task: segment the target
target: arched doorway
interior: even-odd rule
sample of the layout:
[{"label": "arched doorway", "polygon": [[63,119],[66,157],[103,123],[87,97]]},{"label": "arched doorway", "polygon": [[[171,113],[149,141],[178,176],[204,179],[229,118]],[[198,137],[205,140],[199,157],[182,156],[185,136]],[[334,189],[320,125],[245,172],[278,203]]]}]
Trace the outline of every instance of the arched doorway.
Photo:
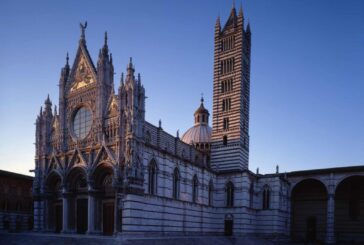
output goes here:
[{"label": "arched doorway", "polygon": [[297,184],[292,191],[292,208],[291,219],[292,217],[291,236],[292,240],[297,241],[305,241],[309,242],[318,241],[325,241],[326,230],[327,202],[327,191],[325,185],[320,181],[313,179],[306,179]]},{"label": "arched doorway", "polygon": [[94,173],[95,188],[99,193],[97,197],[96,204],[97,209],[96,214],[96,221],[100,221],[95,225],[101,227],[96,227],[97,230],[101,230],[104,235],[113,235],[114,231],[116,214],[115,201],[115,193],[114,189],[112,185],[113,181],[113,170],[110,164],[103,163],[99,165],[96,169]]},{"label": "arched doorway", "polygon": [[62,218],[63,212],[62,214],[63,209],[61,187],[61,183],[62,183],[60,175],[56,172],[52,172],[48,177],[46,183],[47,198],[46,200],[46,211],[47,215],[46,230],[53,231],[57,233],[61,232],[63,219]]},{"label": "arched doorway", "polygon": [[362,241],[364,240],[364,176],[352,176],[345,179],[339,183],[336,189],[335,196],[335,219],[334,223],[335,227],[335,235],[338,242],[345,241],[347,242]]},{"label": "arched doorway", "polygon": [[85,170],[80,167],[74,167],[68,175],[67,180],[67,184],[68,182],[70,196],[68,201],[70,205],[69,211],[69,215],[70,221],[69,223],[71,230],[75,230],[79,234],[85,234],[87,230],[88,220],[88,192],[86,175]]},{"label": "arched doorway", "polygon": [[230,214],[229,214],[225,216],[224,225],[224,232],[225,236],[232,236],[233,234],[233,216]]}]

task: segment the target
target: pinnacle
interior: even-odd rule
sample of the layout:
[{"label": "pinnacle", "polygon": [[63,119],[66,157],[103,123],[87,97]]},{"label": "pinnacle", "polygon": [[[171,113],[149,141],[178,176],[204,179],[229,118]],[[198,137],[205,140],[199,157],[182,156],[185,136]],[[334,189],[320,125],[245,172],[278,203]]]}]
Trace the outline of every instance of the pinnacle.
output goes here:
[{"label": "pinnacle", "polygon": [[243,17],[243,12],[242,3],[239,8],[239,12],[238,15],[239,17]]},{"label": "pinnacle", "polygon": [[132,69],[133,71],[134,67],[133,69],[132,57],[130,57],[128,67],[127,69],[129,69],[127,70]]},{"label": "pinnacle", "polygon": [[69,66],[69,54],[67,51],[66,58],[66,66]]},{"label": "pinnacle", "polygon": [[220,26],[220,17],[219,14],[216,20],[216,26]]},{"label": "pinnacle", "polygon": [[50,98],[48,93],[47,98],[45,101],[46,106],[47,105],[51,104]]},{"label": "pinnacle", "polygon": [[251,33],[250,23],[248,20],[247,28],[246,32],[247,30],[247,33]]}]

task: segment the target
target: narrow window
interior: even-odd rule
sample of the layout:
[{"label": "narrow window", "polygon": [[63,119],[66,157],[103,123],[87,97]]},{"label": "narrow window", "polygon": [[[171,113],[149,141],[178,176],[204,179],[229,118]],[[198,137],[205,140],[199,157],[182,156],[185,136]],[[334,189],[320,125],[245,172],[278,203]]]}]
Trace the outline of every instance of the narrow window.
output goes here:
[{"label": "narrow window", "polygon": [[225,134],[223,137],[223,145],[226,146],[227,144],[227,137]]},{"label": "narrow window", "polygon": [[229,207],[233,207],[234,205],[234,186],[232,182],[230,180],[226,185],[226,206]]},{"label": "narrow window", "polygon": [[210,180],[208,190],[208,205],[211,206],[213,205],[213,184],[212,180]]},{"label": "narrow window", "polygon": [[196,175],[194,175],[193,179],[192,194],[192,200],[195,204],[197,202],[198,192],[198,180]]},{"label": "narrow window", "polygon": [[223,121],[223,128],[224,130],[228,130],[229,128],[229,118],[224,118]]},{"label": "narrow window", "polygon": [[175,167],[173,178],[173,198],[177,199],[179,198],[180,182],[180,177],[179,170],[176,168]]},{"label": "narrow window", "polygon": [[249,199],[250,204],[250,208],[253,208],[253,204],[254,192],[254,185],[252,182],[250,185],[249,194],[250,198]]},{"label": "narrow window", "polygon": [[268,186],[266,184],[263,189],[263,209],[265,210],[270,208],[270,191]]},{"label": "narrow window", "polygon": [[156,194],[156,190],[157,190],[156,186],[157,180],[157,169],[155,160],[153,159],[150,164],[149,167],[149,193],[153,195]]}]

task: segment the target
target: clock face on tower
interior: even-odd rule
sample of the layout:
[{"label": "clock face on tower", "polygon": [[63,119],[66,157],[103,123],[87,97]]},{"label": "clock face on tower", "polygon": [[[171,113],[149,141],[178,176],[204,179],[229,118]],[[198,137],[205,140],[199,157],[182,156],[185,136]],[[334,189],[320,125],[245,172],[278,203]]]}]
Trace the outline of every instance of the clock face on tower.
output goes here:
[{"label": "clock face on tower", "polygon": [[78,109],[74,115],[72,119],[72,123],[73,133],[78,139],[83,139],[87,136],[90,131],[92,123],[92,111],[87,107],[83,106]]}]

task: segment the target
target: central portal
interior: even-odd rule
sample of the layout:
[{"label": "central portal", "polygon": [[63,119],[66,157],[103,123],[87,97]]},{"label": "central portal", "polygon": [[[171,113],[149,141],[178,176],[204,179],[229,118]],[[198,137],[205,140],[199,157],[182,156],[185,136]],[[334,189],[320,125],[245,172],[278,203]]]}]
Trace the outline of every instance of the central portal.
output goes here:
[{"label": "central portal", "polygon": [[112,202],[107,202],[103,204],[103,234],[106,235],[113,235],[114,229],[114,203]]},{"label": "central portal", "polygon": [[56,233],[60,233],[62,229],[63,217],[62,218],[63,214],[63,211],[62,204],[57,204],[53,207],[55,207],[55,231]]},{"label": "central portal", "polygon": [[77,222],[76,220],[77,228],[77,233],[81,234],[85,234],[87,230],[88,218],[87,213],[88,215],[88,200],[86,199],[77,199]]}]

